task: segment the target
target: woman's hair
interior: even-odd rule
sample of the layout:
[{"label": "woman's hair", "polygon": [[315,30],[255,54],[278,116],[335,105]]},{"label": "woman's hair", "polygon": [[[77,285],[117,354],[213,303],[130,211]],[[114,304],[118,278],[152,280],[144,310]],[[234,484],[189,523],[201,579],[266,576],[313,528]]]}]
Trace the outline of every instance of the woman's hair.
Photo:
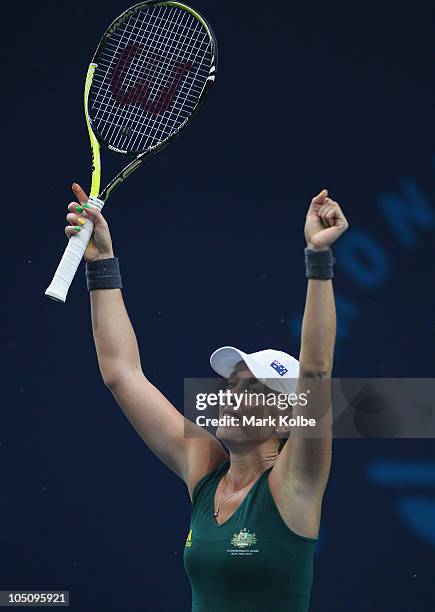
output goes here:
[{"label": "woman's hair", "polygon": [[237,374],[241,371],[246,369],[250,370],[249,369],[246,363],[242,360],[240,360],[240,361],[236,363],[233,370],[232,375]]}]

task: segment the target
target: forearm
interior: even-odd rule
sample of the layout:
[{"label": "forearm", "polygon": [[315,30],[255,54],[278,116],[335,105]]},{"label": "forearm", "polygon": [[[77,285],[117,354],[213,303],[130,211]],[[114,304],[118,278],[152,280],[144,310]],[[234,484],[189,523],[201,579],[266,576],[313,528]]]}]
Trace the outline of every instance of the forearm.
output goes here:
[{"label": "forearm", "polygon": [[332,369],[334,347],[336,335],[336,312],[332,280],[309,279],[308,283],[306,301],[301,334],[301,348],[299,360],[302,368],[308,371],[313,370],[321,374],[329,375]]},{"label": "forearm", "polygon": [[117,378],[128,372],[141,369],[140,358],[136,337],[125,307],[122,294],[120,289],[100,289],[90,291],[92,324],[94,338],[100,370],[106,385],[111,386]]}]

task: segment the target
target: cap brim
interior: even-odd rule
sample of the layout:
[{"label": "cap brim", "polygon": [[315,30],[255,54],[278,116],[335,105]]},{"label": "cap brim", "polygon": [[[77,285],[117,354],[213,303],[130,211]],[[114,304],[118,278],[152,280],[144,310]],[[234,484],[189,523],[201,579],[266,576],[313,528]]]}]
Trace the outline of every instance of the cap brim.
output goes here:
[{"label": "cap brim", "polygon": [[237,363],[243,360],[246,364],[246,353],[232,346],[224,346],[213,352],[210,358],[210,365],[215,372],[221,376],[228,379],[231,375]]}]

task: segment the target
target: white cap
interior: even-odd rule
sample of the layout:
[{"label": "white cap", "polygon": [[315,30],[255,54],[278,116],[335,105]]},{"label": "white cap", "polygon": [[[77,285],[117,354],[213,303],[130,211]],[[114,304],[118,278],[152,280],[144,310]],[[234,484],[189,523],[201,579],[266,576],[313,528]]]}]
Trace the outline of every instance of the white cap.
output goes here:
[{"label": "white cap", "polygon": [[227,379],[231,376],[235,366],[239,361],[244,361],[249,369],[255,377],[268,387],[275,391],[285,393],[294,393],[296,390],[297,381],[299,374],[299,361],[287,353],[273,349],[268,349],[248,354],[234,347],[229,346],[225,346],[214,351],[210,358],[210,362],[211,366],[215,372]]}]

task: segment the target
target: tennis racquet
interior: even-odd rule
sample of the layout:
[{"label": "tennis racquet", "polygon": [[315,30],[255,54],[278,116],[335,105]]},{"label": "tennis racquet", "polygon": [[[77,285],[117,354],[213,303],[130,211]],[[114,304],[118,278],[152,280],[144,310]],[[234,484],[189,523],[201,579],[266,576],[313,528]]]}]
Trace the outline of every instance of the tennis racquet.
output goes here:
[{"label": "tennis racquet", "polygon": [[[147,159],[167,145],[195,115],[215,79],[217,64],[217,41],[207,20],[195,10],[181,2],[149,0],[127,9],[109,26],[102,38],[87,71],[84,93],[84,107],[92,154],[92,179],[89,204],[101,210],[114,189]],[[44,294],[58,301],[65,302],[68,290],[93,232],[93,223],[89,218],[80,233],[70,239],[52,281]],[[117,153],[135,157],[101,190],[101,172],[100,149],[101,145]]]}]

